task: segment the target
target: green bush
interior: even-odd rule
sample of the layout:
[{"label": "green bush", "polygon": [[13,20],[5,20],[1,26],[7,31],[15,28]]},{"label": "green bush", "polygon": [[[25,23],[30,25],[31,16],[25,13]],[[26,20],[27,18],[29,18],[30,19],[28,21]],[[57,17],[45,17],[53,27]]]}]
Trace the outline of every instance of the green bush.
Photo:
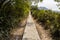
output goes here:
[{"label": "green bush", "polygon": [[[9,40],[9,33],[11,29],[13,29],[18,26],[17,25],[22,19],[27,18],[28,14],[30,8],[29,8],[29,3],[27,1],[24,1],[24,0],[13,0],[13,1],[10,0],[4,5],[5,0],[4,0],[4,2],[2,2],[2,4],[0,4],[0,40]],[[15,2],[15,3],[14,2]],[[14,4],[13,3],[14,3]]]},{"label": "green bush", "polygon": [[36,19],[38,19],[36,20],[40,23],[41,21],[42,25],[44,25],[45,30],[46,29],[50,29],[51,33],[54,39],[55,37],[56,40],[60,40],[59,37],[60,39],[60,12],[56,12],[49,10],[39,10],[35,8],[33,8],[32,10],[31,8],[32,16]]}]

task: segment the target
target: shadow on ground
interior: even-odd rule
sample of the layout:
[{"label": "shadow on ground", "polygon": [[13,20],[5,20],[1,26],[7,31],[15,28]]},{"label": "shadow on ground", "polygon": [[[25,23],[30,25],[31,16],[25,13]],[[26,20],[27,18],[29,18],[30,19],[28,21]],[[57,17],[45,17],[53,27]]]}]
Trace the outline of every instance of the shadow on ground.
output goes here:
[{"label": "shadow on ground", "polygon": [[24,34],[24,30],[26,25],[26,20],[25,20],[21,23],[19,23],[17,28],[13,29],[10,33],[10,40],[22,40],[23,34]]}]

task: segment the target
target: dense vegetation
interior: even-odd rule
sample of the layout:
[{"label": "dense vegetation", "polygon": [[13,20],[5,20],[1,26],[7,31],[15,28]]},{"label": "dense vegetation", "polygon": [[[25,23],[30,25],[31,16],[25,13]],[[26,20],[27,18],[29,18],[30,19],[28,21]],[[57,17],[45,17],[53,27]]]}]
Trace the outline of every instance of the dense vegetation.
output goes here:
[{"label": "dense vegetation", "polygon": [[56,2],[60,2],[60,0],[55,0]]},{"label": "dense vegetation", "polygon": [[37,21],[43,25],[44,25],[44,27],[47,31],[49,29],[51,32],[52,36],[54,40],[60,40],[60,12],[56,12],[49,10],[41,10],[43,9],[39,10],[36,8],[38,7],[32,7],[31,11],[32,15],[36,20],[37,18]]},{"label": "dense vegetation", "polygon": [[16,27],[18,23],[19,22],[23,19],[27,17],[28,15],[29,9],[29,5],[28,1],[20,0],[0,0],[0,40],[9,40],[9,31]]},{"label": "dense vegetation", "polygon": [[[27,1],[29,0],[0,0],[0,40],[9,40],[9,36],[10,30],[11,30],[17,27],[17,25],[21,20],[26,18],[28,15],[29,10],[30,8],[29,4],[31,4]],[[44,26],[45,29],[50,29],[51,33],[52,34],[55,39],[56,37],[56,40],[60,40],[59,37],[60,39],[60,26],[59,28],[60,24],[60,14],[58,12],[54,12],[50,10],[39,10],[36,8],[32,8],[32,14],[35,19],[37,19],[37,21],[41,22]],[[39,0],[42,2],[44,0]],[[56,34],[57,34],[57,35],[56,36]]]}]

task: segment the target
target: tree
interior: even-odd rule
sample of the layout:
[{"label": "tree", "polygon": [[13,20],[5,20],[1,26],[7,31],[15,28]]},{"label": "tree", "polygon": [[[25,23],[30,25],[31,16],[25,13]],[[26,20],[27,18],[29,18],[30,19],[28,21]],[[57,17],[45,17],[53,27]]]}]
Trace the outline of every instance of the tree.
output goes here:
[{"label": "tree", "polygon": [[55,0],[56,2],[60,2],[60,0]]},{"label": "tree", "polygon": [[43,0],[40,0],[41,3]]},{"label": "tree", "polygon": [[9,40],[9,35],[11,34],[9,34],[12,29],[16,28],[16,26],[17,26],[19,22],[21,22],[22,19],[27,17],[28,16],[29,8],[29,2],[24,0],[0,0],[0,32],[1,36],[0,34],[0,40]]},{"label": "tree", "polygon": [[54,0],[59,3],[57,5],[59,8],[60,10],[60,2],[59,4],[60,0]]}]

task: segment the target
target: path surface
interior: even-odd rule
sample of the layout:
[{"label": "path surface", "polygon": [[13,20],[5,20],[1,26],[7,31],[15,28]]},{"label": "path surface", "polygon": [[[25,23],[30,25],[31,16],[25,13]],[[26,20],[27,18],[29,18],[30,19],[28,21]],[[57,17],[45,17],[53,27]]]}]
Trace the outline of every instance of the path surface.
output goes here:
[{"label": "path surface", "polygon": [[36,26],[30,13],[29,14],[29,15],[27,19],[27,22],[26,27],[24,33],[22,40],[40,40],[40,38],[37,31]]}]

